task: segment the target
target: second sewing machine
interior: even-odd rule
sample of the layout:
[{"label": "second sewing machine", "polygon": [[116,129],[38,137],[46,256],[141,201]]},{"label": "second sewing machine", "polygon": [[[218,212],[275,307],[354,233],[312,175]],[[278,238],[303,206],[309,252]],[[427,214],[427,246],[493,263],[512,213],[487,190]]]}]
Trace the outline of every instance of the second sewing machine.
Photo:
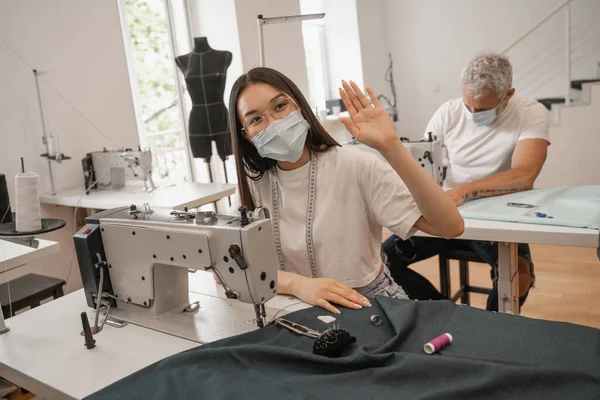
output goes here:
[{"label": "second sewing machine", "polygon": [[85,183],[86,194],[95,189],[109,189],[116,190],[125,187],[125,173],[127,168],[130,168],[134,176],[143,178],[146,191],[152,191],[156,188],[152,178],[152,156],[149,150],[142,151],[141,149],[135,150],[128,148],[124,149],[99,151],[88,153],[82,161]]}]

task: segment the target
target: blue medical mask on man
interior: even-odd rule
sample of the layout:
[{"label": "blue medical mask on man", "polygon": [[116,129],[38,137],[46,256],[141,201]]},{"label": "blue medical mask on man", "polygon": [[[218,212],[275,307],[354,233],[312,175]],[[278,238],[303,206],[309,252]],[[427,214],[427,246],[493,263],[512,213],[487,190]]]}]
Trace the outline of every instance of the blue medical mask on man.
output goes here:
[{"label": "blue medical mask on man", "polygon": [[498,108],[503,104],[506,94],[495,108],[489,110],[472,113],[463,102],[463,107],[465,111],[467,119],[473,122],[477,126],[486,126],[491,124],[497,119],[498,113]]},{"label": "blue medical mask on man", "polygon": [[261,157],[273,159],[278,161],[289,162],[295,162],[299,160],[302,154],[304,148],[309,127],[309,123],[303,117],[300,110],[296,110],[285,117],[275,121],[270,124],[261,132],[251,139],[258,152]]}]

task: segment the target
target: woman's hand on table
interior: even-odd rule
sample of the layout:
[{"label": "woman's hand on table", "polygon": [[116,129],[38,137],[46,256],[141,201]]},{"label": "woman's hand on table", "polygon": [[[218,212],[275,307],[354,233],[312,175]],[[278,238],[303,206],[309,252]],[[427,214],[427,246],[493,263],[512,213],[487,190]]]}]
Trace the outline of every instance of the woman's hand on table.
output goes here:
[{"label": "woman's hand on table", "polygon": [[[279,271],[280,283],[279,292],[290,294],[307,303],[312,305],[321,307],[335,314],[340,314],[340,310],[332,304],[334,304],[353,309],[360,309],[364,307],[370,307],[371,305],[367,298],[348,286],[334,279],[328,278],[311,278],[295,274]],[[282,288],[282,284],[286,287]]]}]

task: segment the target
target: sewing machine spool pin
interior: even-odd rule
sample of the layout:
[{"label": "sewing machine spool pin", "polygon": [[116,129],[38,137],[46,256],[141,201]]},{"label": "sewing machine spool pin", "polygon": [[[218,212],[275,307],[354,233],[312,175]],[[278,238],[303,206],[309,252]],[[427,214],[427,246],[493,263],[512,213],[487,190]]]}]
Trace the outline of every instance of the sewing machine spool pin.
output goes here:
[{"label": "sewing machine spool pin", "polygon": [[87,349],[91,349],[95,347],[95,339],[93,338],[93,334],[90,328],[89,321],[88,321],[86,312],[82,312],[81,315],[81,319],[83,328],[83,332],[82,333],[85,337],[85,345]]}]

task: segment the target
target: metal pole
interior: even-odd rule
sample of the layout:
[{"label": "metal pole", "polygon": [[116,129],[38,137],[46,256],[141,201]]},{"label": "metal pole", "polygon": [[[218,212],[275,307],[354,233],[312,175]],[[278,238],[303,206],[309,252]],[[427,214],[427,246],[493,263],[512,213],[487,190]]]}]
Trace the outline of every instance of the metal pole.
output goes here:
[{"label": "metal pole", "polygon": [[45,146],[48,156],[47,160],[49,172],[51,188],[51,194],[54,195],[56,194],[51,163],[49,156],[48,138],[47,131],[43,109],[39,84],[38,72],[37,70],[33,70],[35,81],[36,88],[41,119],[43,131],[43,142]]},{"label": "metal pole", "polygon": [[[222,161],[223,165],[223,169],[225,177],[225,182],[228,183],[229,183],[228,178],[226,163],[226,161],[224,158]],[[228,196],[229,207],[230,205],[230,208],[232,204],[231,200],[231,196]]]},{"label": "metal pole", "polygon": [[571,17],[570,6],[568,3],[565,9],[565,104],[568,105],[571,103]]},{"label": "metal pole", "polygon": [[210,182],[212,183],[214,182],[213,179],[212,169],[210,163],[210,158],[205,158],[205,162],[208,169],[209,177]]},{"label": "metal pole", "polygon": [[519,314],[519,279],[517,243],[504,243],[500,242],[498,245],[498,304],[498,311],[505,313]]},{"label": "metal pole", "polygon": [[193,41],[192,22],[190,15],[191,6],[190,5],[188,1],[189,0],[185,0],[186,23],[187,27],[188,35],[188,41],[190,49],[193,49],[194,45]]},{"label": "metal pole", "polygon": [[264,68],[265,64],[264,45],[263,30],[263,26],[264,22],[263,17],[262,15],[258,15],[257,18],[258,31],[259,51],[259,66]]}]

